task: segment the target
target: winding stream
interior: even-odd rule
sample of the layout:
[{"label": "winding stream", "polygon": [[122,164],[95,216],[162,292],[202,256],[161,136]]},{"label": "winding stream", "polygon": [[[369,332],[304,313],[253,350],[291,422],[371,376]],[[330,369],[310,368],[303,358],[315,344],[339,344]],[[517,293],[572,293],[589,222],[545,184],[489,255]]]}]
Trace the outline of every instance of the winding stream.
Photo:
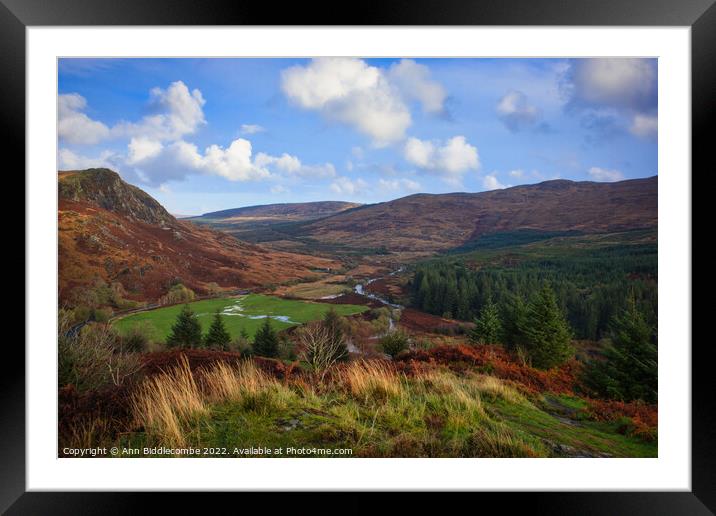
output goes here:
[{"label": "winding stream", "polygon": [[[357,294],[368,298],[374,300],[391,309],[389,312],[389,327],[385,333],[376,335],[370,339],[378,339],[394,331],[396,326],[396,322],[393,315],[393,309],[399,310],[404,308],[404,306],[399,304],[393,303],[389,301],[380,295],[368,292],[366,289],[369,284],[383,277],[378,277],[374,278],[370,278],[354,286],[354,292]],[[349,342],[348,347],[349,351],[356,353],[362,353],[356,346]],[[405,267],[401,267],[396,270],[388,274],[388,276],[393,276],[403,271]]]}]

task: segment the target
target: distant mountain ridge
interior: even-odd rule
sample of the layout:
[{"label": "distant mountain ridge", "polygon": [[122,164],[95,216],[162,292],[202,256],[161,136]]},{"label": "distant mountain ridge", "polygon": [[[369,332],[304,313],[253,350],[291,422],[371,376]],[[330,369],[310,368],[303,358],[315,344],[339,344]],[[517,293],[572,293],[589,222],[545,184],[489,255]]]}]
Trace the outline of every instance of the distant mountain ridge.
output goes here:
[{"label": "distant mountain ridge", "polygon": [[658,220],[658,176],[647,178],[604,183],[557,180],[478,193],[417,194],[382,203],[367,205],[301,225],[299,235],[325,243],[341,243],[358,247],[384,246],[389,252],[435,252],[457,247],[486,234],[515,230],[558,231],[577,231],[585,233],[595,233],[656,227]]},{"label": "distant mountain ridge", "polygon": [[319,201],[317,202],[293,203],[285,203],[262,205],[249,206],[206,213],[200,216],[201,218],[220,219],[226,219],[236,217],[275,217],[316,218],[328,216],[350,209],[362,206],[358,203],[338,201]]}]

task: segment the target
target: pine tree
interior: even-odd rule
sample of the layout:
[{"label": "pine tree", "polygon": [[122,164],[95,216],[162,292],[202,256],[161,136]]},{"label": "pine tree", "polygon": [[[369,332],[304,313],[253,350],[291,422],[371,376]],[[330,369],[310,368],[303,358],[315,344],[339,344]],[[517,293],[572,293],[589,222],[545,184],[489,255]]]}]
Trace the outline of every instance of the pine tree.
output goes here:
[{"label": "pine tree", "polygon": [[213,349],[225,350],[225,351],[229,349],[229,344],[231,341],[231,337],[224,325],[221,315],[217,312],[215,313],[213,321],[204,339],[204,343],[205,347]]},{"label": "pine tree", "polygon": [[549,369],[564,362],[573,355],[573,349],[571,345],[571,331],[563,313],[557,303],[555,293],[549,285],[545,284],[542,288],[532,299],[528,304],[523,325],[521,329],[525,339],[525,347],[533,366],[542,369]]},{"label": "pine tree", "polygon": [[489,298],[481,311],[479,316],[475,321],[475,327],[470,333],[469,337],[472,342],[483,344],[496,344],[500,339],[502,335],[502,326],[497,307]]},{"label": "pine tree", "polygon": [[200,347],[202,344],[202,335],[201,326],[197,317],[188,304],[185,304],[177,317],[175,324],[172,327],[171,332],[166,341],[168,347],[182,347],[189,348]]},{"label": "pine tree", "polygon": [[341,318],[332,306],[324,315],[323,326],[328,330],[329,336],[332,346],[331,348],[336,350],[333,356],[336,360],[343,361],[347,360],[349,355],[345,340],[345,336],[343,331]]},{"label": "pine tree", "polygon": [[611,344],[604,350],[605,362],[592,362],[585,372],[584,383],[598,394],[604,396],[625,401],[639,399],[652,403],[657,402],[658,378],[658,355],[657,346],[652,340],[653,331],[637,308],[633,297],[624,311],[612,320],[610,331]]},{"label": "pine tree", "polygon": [[520,348],[523,348],[525,344],[525,337],[523,333],[523,328],[525,327],[526,307],[522,297],[515,295],[508,295],[504,303],[501,307],[502,333],[502,341],[506,348],[512,351],[516,351]]},{"label": "pine tree", "polygon": [[267,317],[264,322],[255,335],[253,346],[253,351],[255,355],[272,358],[279,356],[279,341],[276,333],[271,326],[270,319]]}]

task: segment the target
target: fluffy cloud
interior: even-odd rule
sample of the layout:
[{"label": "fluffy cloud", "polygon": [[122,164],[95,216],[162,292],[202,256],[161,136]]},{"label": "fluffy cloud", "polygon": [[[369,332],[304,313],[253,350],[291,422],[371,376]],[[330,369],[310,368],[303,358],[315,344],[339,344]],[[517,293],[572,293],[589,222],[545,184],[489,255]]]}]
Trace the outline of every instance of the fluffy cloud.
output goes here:
[{"label": "fluffy cloud", "polygon": [[344,176],[340,176],[330,185],[330,189],[335,193],[339,195],[350,196],[358,195],[365,192],[368,187],[368,183],[360,178],[353,180]]},{"label": "fluffy cloud", "polygon": [[460,184],[465,173],[469,170],[477,170],[480,165],[477,148],[467,142],[465,136],[456,136],[446,141],[444,145],[428,141],[420,140],[416,138],[409,138],[404,147],[404,156],[407,161],[421,169],[441,175],[447,183],[455,185]]},{"label": "fluffy cloud", "polygon": [[624,179],[623,175],[620,171],[616,170],[611,170],[605,169],[598,167],[593,167],[589,169],[589,174],[594,180],[602,182],[611,182],[620,181]]},{"label": "fluffy cloud", "polygon": [[489,190],[502,189],[507,187],[501,183],[497,178],[495,173],[487,175],[483,178],[483,187],[485,190]]},{"label": "fluffy cloud", "polygon": [[439,114],[444,112],[444,104],[447,94],[442,85],[436,81],[430,78],[430,72],[429,68],[410,59],[404,59],[390,67],[388,74],[389,80],[396,85],[406,98],[420,102],[424,111],[428,113]]},{"label": "fluffy cloud", "polygon": [[103,123],[91,119],[83,112],[87,106],[86,99],[80,95],[75,93],[69,94],[62,94],[58,96],[58,136],[62,141],[73,144],[94,144],[109,137],[110,133],[110,129]]},{"label": "fluffy cloud", "polygon": [[565,87],[570,99],[568,104],[571,109],[583,110],[588,113],[611,112],[610,117],[620,116],[631,122],[611,125],[621,125],[623,130],[628,128],[631,133],[639,137],[648,138],[655,137],[657,130],[657,67],[655,59],[626,58],[590,58],[573,60],[566,73]]},{"label": "fluffy cloud", "polygon": [[218,145],[211,145],[202,152],[194,144],[181,140],[176,141],[166,146],[157,154],[134,163],[134,170],[144,182],[156,186],[170,180],[176,180],[183,179],[186,175],[195,174],[217,175],[232,181],[252,181],[266,179],[271,176],[270,172],[265,168],[256,165],[252,159],[252,147],[249,141],[240,138],[233,141],[228,147],[224,148]]},{"label": "fluffy cloud", "polygon": [[629,130],[635,135],[644,138],[656,138],[658,131],[658,117],[654,115],[646,115],[637,113],[633,119]]},{"label": "fluffy cloud", "polygon": [[305,66],[296,65],[282,71],[282,89],[289,100],[302,108],[320,112],[325,118],[347,124],[370,137],[376,146],[384,146],[404,138],[406,130],[412,122],[410,112],[402,99],[399,91],[379,68],[370,66],[362,60],[353,58],[316,58]]},{"label": "fluffy cloud", "polygon": [[151,139],[140,137],[132,138],[128,146],[128,150],[127,163],[131,165],[155,157],[162,151],[163,147],[162,143]]},{"label": "fluffy cloud", "polygon": [[61,148],[58,153],[59,168],[62,170],[78,170],[92,168],[116,168],[121,159],[114,153],[110,151],[102,151],[98,157],[90,157],[79,155],[72,151],[66,148]]},{"label": "fluffy cloud", "polygon": [[509,175],[512,177],[520,179],[524,177],[524,171],[520,169],[516,169],[509,172]]},{"label": "fluffy cloud", "polygon": [[500,99],[496,107],[496,111],[498,116],[509,130],[513,132],[532,126],[537,122],[539,115],[537,108],[529,104],[527,96],[523,93],[519,91],[510,91]]},{"label": "fluffy cloud", "polygon": [[242,124],[240,130],[241,134],[248,135],[264,132],[266,129],[260,125],[254,124]]},{"label": "fluffy cloud", "polygon": [[575,100],[592,105],[605,106],[638,110],[654,108],[656,104],[656,86],[657,76],[655,60],[634,58],[589,58],[573,60],[570,75]]},{"label": "fluffy cloud", "polygon": [[327,163],[320,165],[305,165],[295,156],[284,153],[279,157],[273,156],[263,153],[258,153],[255,160],[256,165],[260,167],[273,167],[280,172],[286,173],[288,175],[309,178],[331,178],[336,176],[335,168],[333,164]]},{"label": "fluffy cloud", "polygon": [[153,113],[146,116],[136,123],[124,122],[117,125],[112,131],[119,134],[159,141],[176,141],[189,134],[193,134],[198,128],[206,123],[203,111],[204,100],[201,92],[197,89],[190,91],[182,81],[175,81],[166,89],[155,87],[150,92],[149,110]]},{"label": "fluffy cloud", "polygon": [[406,178],[392,180],[380,179],[378,181],[378,187],[384,191],[395,192],[399,191],[416,192],[421,189],[421,185],[417,182]]}]

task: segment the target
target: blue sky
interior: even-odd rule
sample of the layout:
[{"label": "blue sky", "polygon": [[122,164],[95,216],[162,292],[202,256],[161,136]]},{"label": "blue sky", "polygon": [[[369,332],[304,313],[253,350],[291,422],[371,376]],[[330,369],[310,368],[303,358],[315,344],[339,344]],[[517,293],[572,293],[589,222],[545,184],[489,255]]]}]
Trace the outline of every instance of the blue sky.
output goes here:
[{"label": "blue sky", "polygon": [[609,181],[657,175],[657,64],[655,59],[389,59],[323,58],[301,59],[61,59],[59,64],[58,129],[60,170],[105,166],[118,171],[126,180],[150,193],[174,214],[190,215],[253,204],[333,200],[373,203],[421,192],[481,191],[559,178],[576,180]]}]

